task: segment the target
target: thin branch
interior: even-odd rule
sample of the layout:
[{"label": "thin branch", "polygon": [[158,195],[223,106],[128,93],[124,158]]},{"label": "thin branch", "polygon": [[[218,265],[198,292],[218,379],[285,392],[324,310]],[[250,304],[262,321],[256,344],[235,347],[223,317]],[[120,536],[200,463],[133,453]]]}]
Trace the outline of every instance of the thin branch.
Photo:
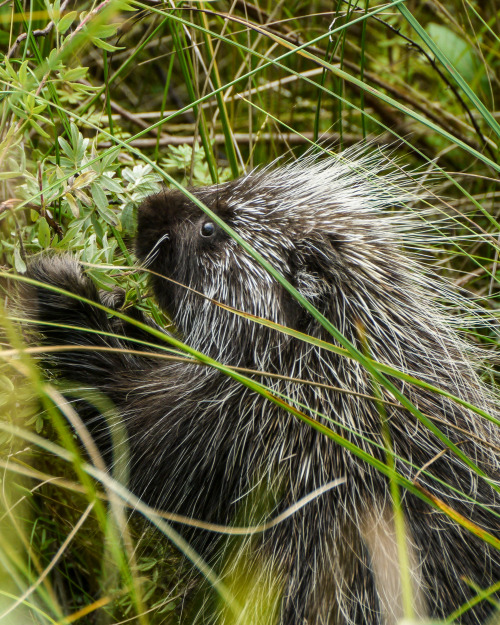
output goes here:
[{"label": "thin branch", "polygon": [[[59,223],[45,210],[38,206],[32,204],[28,204],[23,207],[28,209],[33,210],[41,216],[45,218],[50,227],[60,236],[62,236],[63,232],[61,227]],[[4,212],[8,210],[12,210],[18,204],[23,201],[17,198],[11,198],[13,199],[6,200],[0,203],[0,215]]]},{"label": "thin branch", "polygon": [[[34,37],[43,37],[48,35],[52,30],[55,24],[53,20],[51,20],[44,29],[38,29],[31,32]],[[21,42],[27,39],[29,33],[23,33],[18,36],[15,42],[7,53],[6,58],[9,59],[12,57],[18,46]],[[64,0],[60,8],[61,13],[65,10],[70,0]]]},{"label": "thin branch", "polygon": [[[269,142],[274,141],[282,143],[288,143],[296,145],[310,143],[314,141],[314,132],[305,132],[300,134],[290,133],[261,133],[258,138],[265,142]],[[159,141],[159,146],[180,145],[186,144],[191,145],[196,142],[196,138],[192,136],[184,136],[162,135]],[[157,144],[157,139],[137,139],[128,143],[135,148],[144,149],[153,147]],[[319,144],[335,145],[339,140],[339,133],[325,133],[320,137]],[[385,133],[374,138],[372,142],[376,144],[387,145],[393,143],[394,138]],[[239,143],[247,143],[256,139],[249,133],[234,133],[234,139]],[[343,139],[350,145],[360,142],[361,136],[353,133],[343,133]],[[98,144],[98,149],[106,149],[115,145],[110,141],[103,141]],[[217,134],[213,137],[216,143],[222,143],[225,135]]]}]

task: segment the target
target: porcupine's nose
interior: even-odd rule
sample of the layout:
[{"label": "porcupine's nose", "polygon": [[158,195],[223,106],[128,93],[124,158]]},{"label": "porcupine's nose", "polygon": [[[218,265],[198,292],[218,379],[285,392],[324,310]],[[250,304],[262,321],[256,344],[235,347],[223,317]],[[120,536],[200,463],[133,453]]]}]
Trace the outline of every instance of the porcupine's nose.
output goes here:
[{"label": "porcupine's nose", "polygon": [[177,225],[185,219],[188,213],[192,210],[191,203],[179,190],[165,190],[145,199],[138,210],[136,245],[136,254],[139,260],[144,262],[159,250],[160,246],[166,242],[173,239],[173,233]]}]

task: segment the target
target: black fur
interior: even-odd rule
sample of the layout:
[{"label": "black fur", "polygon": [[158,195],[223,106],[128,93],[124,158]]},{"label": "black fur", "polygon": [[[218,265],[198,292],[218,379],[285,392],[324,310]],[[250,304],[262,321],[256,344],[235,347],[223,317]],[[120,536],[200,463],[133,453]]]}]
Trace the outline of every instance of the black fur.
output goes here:
[{"label": "black fur", "polygon": [[[396,566],[370,543],[370,524],[391,522],[392,512],[388,480],[368,464],[255,393],[211,368],[120,353],[67,351],[50,356],[50,366],[75,387],[94,388],[108,396],[118,409],[129,434],[131,489],[151,505],[205,521],[223,524],[256,523],[273,516],[318,487],[341,476],[345,484],[325,493],[271,530],[229,546],[214,533],[181,529],[220,572],[239,569],[247,584],[243,603],[252,623],[292,625],[374,624],[393,623],[400,610],[394,597],[394,617],[380,596],[384,585],[378,569]],[[374,358],[398,367],[496,414],[495,400],[475,375],[469,354],[434,302],[437,286],[398,250],[397,236],[383,240],[378,229],[393,227],[380,210],[369,215],[346,212],[325,192],[320,211],[297,196],[297,210],[290,210],[295,191],[280,182],[279,173],[258,173],[226,185],[192,191],[266,257],[361,350],[364,340]],[[185,343],[229,365],[251,367],[373,395],[372,379],[359,364],[239,317],[180,285],[186,285],[211,298],[329,341],[332,337],[219,227],[203,226],[211,220],[179,191],[166,191],[146,200],[139,211],[136,255],[160,275],[151,278],[157,301],[172,317]],[[500,579],[500,554],[413,495],[405,492],[403,502],[412,554],[417,560],[416,594],[425,597],[423,613],[431,618],[444,618],[477,593],[470,586],[487,587]],[[427,471],[418,475],[417,482],[466,518],[500,538],[499,494],[449,451],[439,456],[444,445],[405,409],[385,406],[398,470],[412,480],[427,462]],[[325,416],[317,418],[385,463],[380,410],[374,401],[315,386],[266,378],[266,384]],[[73,325],[71,330],[40,326],[46,344],[86,345],[136,348],[126,335],[156,340],[87,303],[50,292],[41,286],[35,290],[39,320]],[[498,428],[440,395],[392,380],[423,412],[437,419],[437,426],[493,479],[498,479],[498,455],[488,444],[500,445]],[[71,257],[41,257],[30,265],[29,276],[98,303],[105,300]],[[105,452],[109,443],[104,419],[82,404],[84,419]],[[484,623],[493,606],[484,600],[457,620],[465,624]],[[259,617],[254,606],[271,580],[280,599]],[[202,608],[191,620],[225,623],[225,612]],[[116,338],[79,331],[85,327],[125,336]]]}]

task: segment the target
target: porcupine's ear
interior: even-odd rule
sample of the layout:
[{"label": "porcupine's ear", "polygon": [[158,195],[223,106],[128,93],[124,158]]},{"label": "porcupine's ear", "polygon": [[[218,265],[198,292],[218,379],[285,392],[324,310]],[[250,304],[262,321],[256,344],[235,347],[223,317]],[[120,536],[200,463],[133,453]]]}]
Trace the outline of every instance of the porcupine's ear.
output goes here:
[{"label": "porcupine's ear", "polygon": [[332,284],[338,276],[335,270],[337,263],[331,261],[339,254],[339,271],[341,268],[339,242],[328,235],[324,235],[318,238],[305,239],[297,244],[297,251],[289,258],[289,264],[293,278],[293,283],[297,290],[315,306],[319,305],[324,295],[331,290]]}]

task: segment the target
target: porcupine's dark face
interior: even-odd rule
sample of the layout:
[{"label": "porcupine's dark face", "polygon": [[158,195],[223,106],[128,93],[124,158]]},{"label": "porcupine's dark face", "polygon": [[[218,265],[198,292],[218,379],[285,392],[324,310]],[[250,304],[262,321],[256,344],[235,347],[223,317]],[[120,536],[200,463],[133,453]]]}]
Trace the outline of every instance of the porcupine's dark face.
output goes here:
[{"label": "porcupine's dark face", "polygon": [[[283,307],[283,298],[288,297],[277,283],[226,233],[181,192],[176,190],[166,190],[147,199],[139,209],[136,248],[138,258],[151,270],[199,292],[208,297],[244,311],[291,325],[292,310],[298,309],[293,301]],[[258,222],[248,223],[240,208],[245,189],[241,179],[228,184],[190,190],[196,196],[287,276],[291,278],[287,249],[292,245],[280,236],[273,243],[271,230],[272,220],[264,218],[266,231],[258,234]],[[194,324],[206,328],[230,324],[234,317],[200,296],[170,281],[154,276],[153,283],[156,297],[160,305],[170,313],[180,330],[186,335],[193,331]],[[206,318],[200,323],[201,316]]]}]

